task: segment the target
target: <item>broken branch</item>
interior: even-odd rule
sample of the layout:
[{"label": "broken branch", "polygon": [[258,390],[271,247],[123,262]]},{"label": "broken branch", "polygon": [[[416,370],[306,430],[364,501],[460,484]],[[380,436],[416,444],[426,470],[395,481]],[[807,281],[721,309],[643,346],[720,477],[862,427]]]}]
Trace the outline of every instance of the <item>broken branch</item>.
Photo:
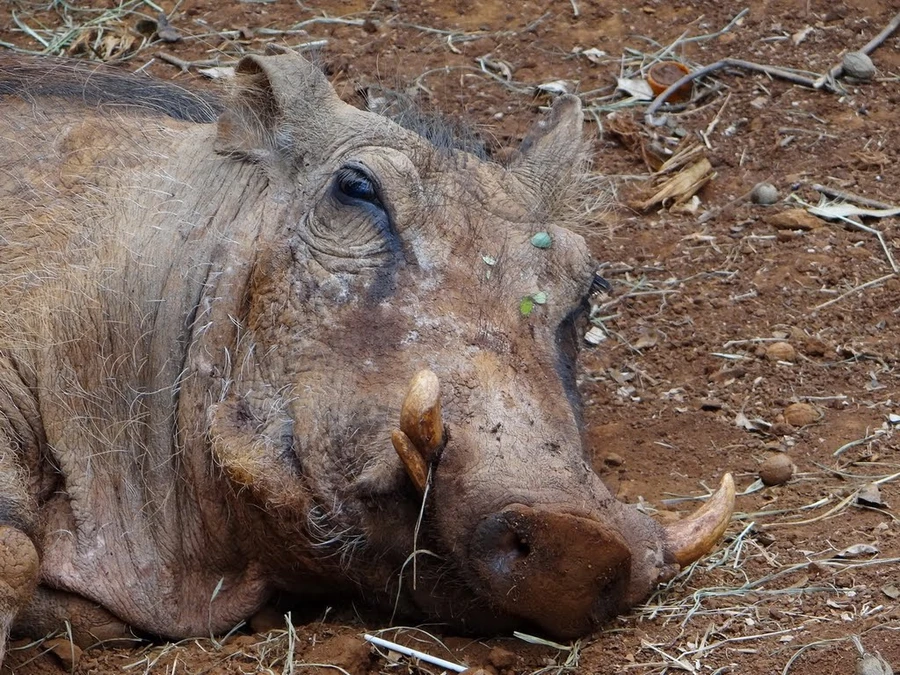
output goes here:
[{"label": "broken branch", "polygon": [[[900,13],[898,13],[880,33],[858,51],[864,54],[868,55],[878,47],[900,27]],[[814,88],[819,89],[829,84],[829,88],[835,89],[833,82],[842,75],[844,70],[843,62],[834,66],[825,74],[819,77],[813,84]]]}]

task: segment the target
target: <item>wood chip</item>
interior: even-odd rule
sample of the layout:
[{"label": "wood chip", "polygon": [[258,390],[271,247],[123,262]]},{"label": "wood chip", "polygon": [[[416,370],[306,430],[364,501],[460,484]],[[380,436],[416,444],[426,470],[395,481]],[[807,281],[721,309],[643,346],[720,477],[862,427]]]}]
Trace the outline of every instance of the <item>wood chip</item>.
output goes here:
[{"label": "wood chip", "polygon": [[707,158],[703,157],[674,175],[659,186],[656,193],[646,200],[639,204],[639,210],[646,211],[658,205],[671,201],[675,204],[682,204],[688,201],[705,185],[717,175],[712,169],[712,165]]}]

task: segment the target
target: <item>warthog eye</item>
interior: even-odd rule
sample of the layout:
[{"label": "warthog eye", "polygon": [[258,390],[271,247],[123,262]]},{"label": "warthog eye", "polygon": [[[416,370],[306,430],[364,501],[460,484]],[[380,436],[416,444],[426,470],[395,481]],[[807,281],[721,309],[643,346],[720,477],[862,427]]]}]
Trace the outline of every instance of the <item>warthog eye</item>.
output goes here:
[{"label": "warthog eye", "polygon": [[335,178],[335,185],[340,201],[350,200],[367,202],[382,208],[375,182],[366,172],[356,166],[344,166],[339,169]]}]

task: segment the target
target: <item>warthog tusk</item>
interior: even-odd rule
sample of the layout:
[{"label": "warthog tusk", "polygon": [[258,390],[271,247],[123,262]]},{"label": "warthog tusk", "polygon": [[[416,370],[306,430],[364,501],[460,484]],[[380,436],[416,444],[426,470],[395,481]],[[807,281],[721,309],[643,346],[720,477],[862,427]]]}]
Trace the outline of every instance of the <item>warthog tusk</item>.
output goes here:
[{"label": "warthog tusk", "polygon": [[421,370],[414,376],[402,405],[400,417],[400,429],[409,439],[419,451],[425,461],[429,463],[435,458],[435,454],[443,441],[443,424],[441,415],[440,392],[438,377],[431,370]]},{"label": "warthog tusk", "polygon": [[412,481],[420,493],[424,493],[427,481],[428,465],[434,460],[443,440],[443,424],[441,414],[439,380],[431,370],[420,370],[413,378],[401,407],[400,420],[400,429],[393,430],[391,438],[394,447]]},{"label": "warthog tusk", "polygon": [[696,512],[684,519],[665,527],[665,548],[667,557],[683,567],[697,560],[709,551],[721,537],[730,521],[734,509],[735,491],[734,480],[729,472],[723,476],[719,489]]},{"label": "warthog tusk", "polygon": [[410,478],[420,494],[424,493],[427,481],[428,468],[426,463],[419,451],[405,433],[398,429],[394,429],[391,435],[392,444],[403,464]]}]

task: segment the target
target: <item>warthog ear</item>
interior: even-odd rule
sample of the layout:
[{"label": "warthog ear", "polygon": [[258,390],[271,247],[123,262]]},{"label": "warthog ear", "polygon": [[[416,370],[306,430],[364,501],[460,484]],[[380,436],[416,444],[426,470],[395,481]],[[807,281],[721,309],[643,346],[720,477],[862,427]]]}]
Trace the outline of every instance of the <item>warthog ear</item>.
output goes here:
[{"label": "warthog ear", "polygon": [[209,435],[214,459],[230,480],[235,489],[248,491],[262,503],[269,506],[293,509],[298,513],[303,513],[308,506],[287,463],[279,457],[284,453],[284,448],[277,447],[284,430],[278,428],[279,420],[270,421],[271,429],[255,417],[246,402],[233,398],[228,398],[210,407],[209,412]]},{"label": "warthog ear", "polygon": [[573,95],[563,95],[556,99],[546,117],[538,121],[522,142],[517,154],[509,169],[539,198],[554,191],[567,182],[573,173],[581,170],[587,153],[587,144],[582,135],[583,116],[580,99]]},{"label": "warthog ear", "polygon": [[320,121],[340,100],[324,75],[316,66],[293,52],[272,56],[246,56],[236,66],[236,90],[227,109],[218,119],[216,150],[224,154],[235,154],[259,161],[292,147],[292,128],[304,128],[305,135],[314,137]]}]

